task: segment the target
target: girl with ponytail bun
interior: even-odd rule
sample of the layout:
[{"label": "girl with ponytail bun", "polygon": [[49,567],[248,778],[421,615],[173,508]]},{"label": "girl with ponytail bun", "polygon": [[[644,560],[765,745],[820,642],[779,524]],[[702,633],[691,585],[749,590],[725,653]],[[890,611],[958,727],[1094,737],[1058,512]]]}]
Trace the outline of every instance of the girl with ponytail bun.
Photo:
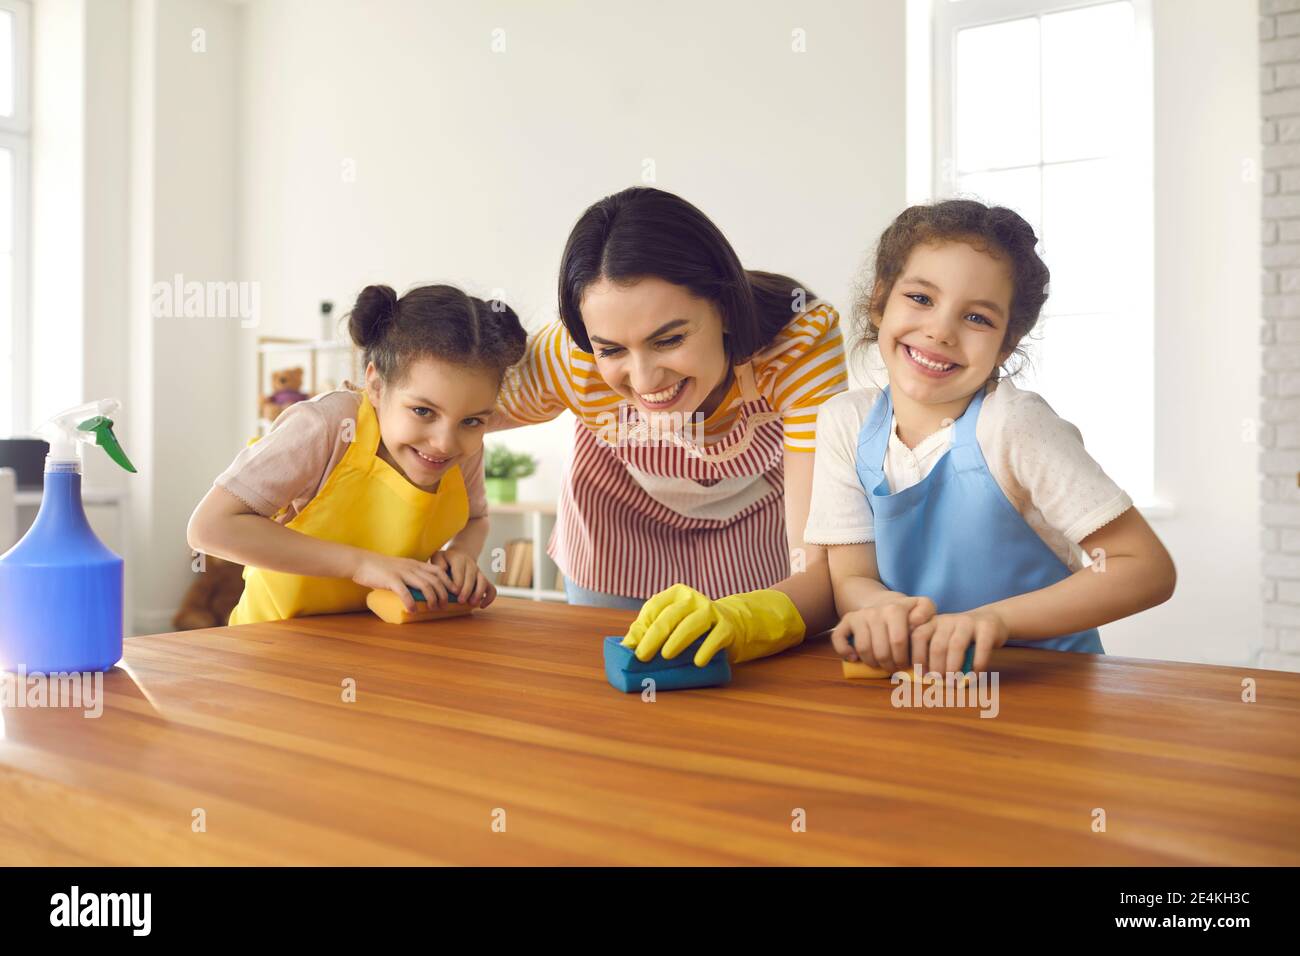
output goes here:
[{"label": "girl with ponytail bun", "polygon": [[370,589],[392,589],[409,611],[415,609],[416,591],[432,606],[444,608],[453,600],[477,609],[490,605],[497,592],[477,562],[488,532],[483,474],[483,437],[505,375],[523,356],[528,338],[514,311],[502,301],[484,301],[448,284],[418,286],[399,297],[392,287],[377,283],[361,290],[347,320],[350,336],[364,356],[365,380],[288,407],[267,435],[240,453],[196,509],[189,526],[190,546],[246,565],[244,592],[229,621],[231,625],[314,614],[364,610]]}]

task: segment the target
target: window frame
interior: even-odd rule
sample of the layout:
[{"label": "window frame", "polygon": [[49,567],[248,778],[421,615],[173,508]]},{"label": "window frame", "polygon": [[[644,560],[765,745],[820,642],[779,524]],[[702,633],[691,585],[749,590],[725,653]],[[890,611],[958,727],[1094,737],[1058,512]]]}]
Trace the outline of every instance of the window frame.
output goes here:
[{"label": "window frame", "polygon": [[10,13],[13,18],[13,115],[0,117],[0,146],[10,151],[12,157],[13,189],[11,249],[11,303],[13,368],[9,399],[12,411],[12,434],[19,435],[29,430],[30,350],[29,278],[30,264],[30,158],[32,15],[29,0],[0,0],[0,10]]},{"label": "window frame", "polygon": [[[959,30],[1104,5],[1113,0],[930,0],[931,113],[930,188],[935,199],[957,196],[958,173],[955,152],[956,35]],[[1134,89],[1137,128],[1142,132],[1124,156],[1133,165],[1134,175],[1147,184],[1154,183],[1154,95],[1152,17],[1152,0],[1130,0],[1134,14]],[[1154,194],[1134,237],[1145,268],[1137,269],[1137,292],[1141,300],[1139,313],[1147,318],[1152,337],[1152,362],[1149,385],[1151,404],[1148,412],[1153,438],[1156,421],[1156,370],[1154,364],[1155,305],[1154,300]],[[1146,517],[1165,517],[1173,514],[1173,504],[1158,498],[1159,476],[1155,471],[1154,447],[1150,449],[1150,494],[1134,497]],[[1040,154],[1039,169],[1044,167]]]}]

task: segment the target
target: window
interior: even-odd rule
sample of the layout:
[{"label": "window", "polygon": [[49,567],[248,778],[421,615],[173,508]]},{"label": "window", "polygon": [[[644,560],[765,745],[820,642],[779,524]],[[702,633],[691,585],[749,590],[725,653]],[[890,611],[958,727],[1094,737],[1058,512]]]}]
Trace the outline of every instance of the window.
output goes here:
[{"label": "window", "polygon": [[0,438],[27,427],[26,309],[28,225],[29,91],[30,8],[24,0],[0,0]]},{"label": "window", "polygon": [[933,0],[934,102],[934,196],[966,196],[1015,209],[1036,229],[1040,252],[1051,271],[1050,295],[1037,328],[1023,344],[1032,359],[1016,382],[1041,394],[1061,416],[1078,426],[1092,455],[1138,503],[1151,502],[1154,492],[1153,207],[1149,0]]}]

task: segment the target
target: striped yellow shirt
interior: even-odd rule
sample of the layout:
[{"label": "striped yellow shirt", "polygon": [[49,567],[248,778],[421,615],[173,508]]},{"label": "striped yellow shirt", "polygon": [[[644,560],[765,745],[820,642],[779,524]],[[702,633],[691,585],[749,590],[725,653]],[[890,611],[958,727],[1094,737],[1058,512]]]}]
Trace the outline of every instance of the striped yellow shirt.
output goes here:
[{"label": "striped yellow shirt", "polygon": [[[815,301],[806,311],[794,317],[777,335],[771,344],[751,359],[759,395],[782,417],[785,449],[810,453],[815,450],[815,426],[818,408],[824,401],[848,387],[838,311],[828,303]],[[499,410],[518,423],[540,423],[554,418],[569,409],[598,434],[625,400],[605,383],[597,370],[594,354],[581,350],[558,319],[529,339],[526,355],[520,366],[507,376],[498,400]],[[735,423],[742,401],[738,380],[734,380],[725,398],[703,425],[704,442],[710,443],[725,437]]]}]

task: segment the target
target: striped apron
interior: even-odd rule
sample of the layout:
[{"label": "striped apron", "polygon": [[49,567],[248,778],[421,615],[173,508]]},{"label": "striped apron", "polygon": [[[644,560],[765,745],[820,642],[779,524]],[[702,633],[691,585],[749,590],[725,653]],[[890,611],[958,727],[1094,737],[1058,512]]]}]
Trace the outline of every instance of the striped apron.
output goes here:
[{"label": "striped apron", "polygon": [[790,558],[785,523],[782,419],[757,391],[751,362],[734,367],[742,398],[733,426],[722,439],[705,445],[688,435],[645,436],[648,425],[629,402],[619,406],[620,420],[629,427],[603,429],[601,435],[580,420],[576,421],[575,452],[563,476],[557,521],[547,551],[567,578],[584,588],[643,600],[676,583],[684,583],[715,599],[730,594],[769,587],[790,575]]}]

